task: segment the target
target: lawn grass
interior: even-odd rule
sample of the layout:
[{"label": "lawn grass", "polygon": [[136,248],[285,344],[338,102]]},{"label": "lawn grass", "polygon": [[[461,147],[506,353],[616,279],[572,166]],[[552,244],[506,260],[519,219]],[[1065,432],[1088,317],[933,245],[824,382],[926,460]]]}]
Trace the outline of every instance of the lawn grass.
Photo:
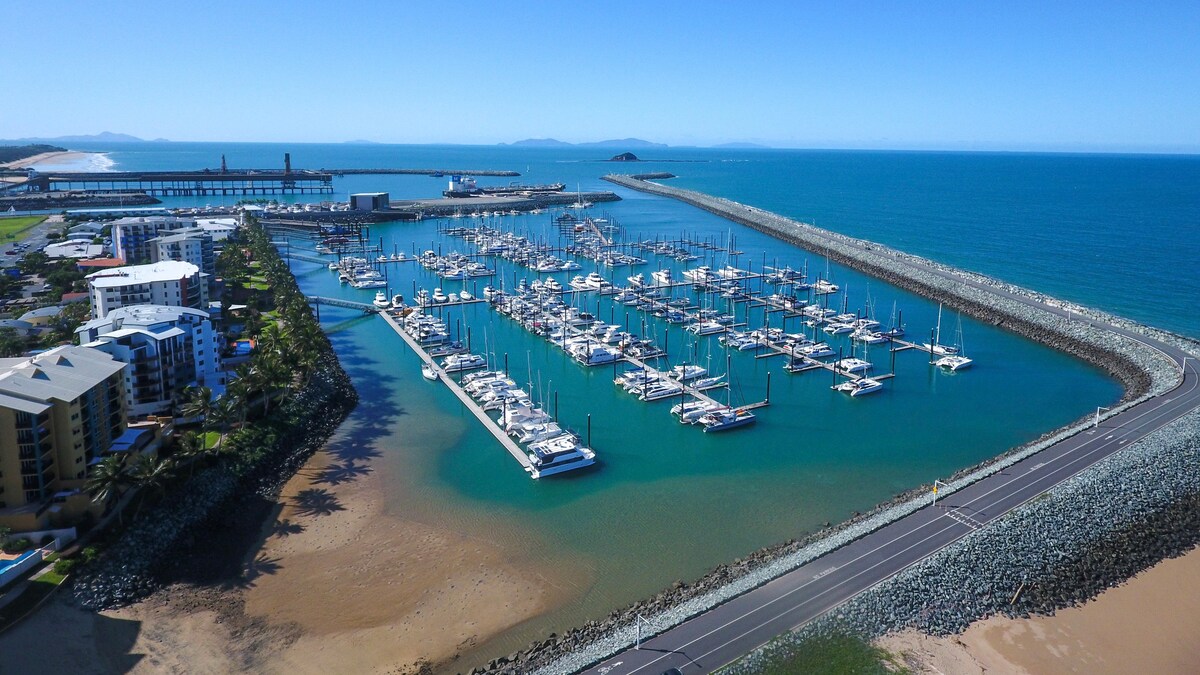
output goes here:
[{"label": "lawn grass", "polygon": [[843,633],[835,633],[808,638],[785,649],[768,650],[769,655],[765,656],[754,671],[760,675],[894,675],[912,672],[902,666],[893,655],[856,636]]},{"label": "lawn grass", "polygon": [[8,217],[0,218],[0,239],[7,241],[14,239],[21,234],[44,221],[48,217],[43,215],[41,216],[28,216]]},{"label": "lawn grass", "polygon": [[220,438],[221,434],[217,431],[207,431],[204,435],[204,448],[214,448]]},{"label": "lawn grass", "polygon": [[64,581],[64,577],[50,570],[38,579],[32,580],[19,597],[4,607],[0,609],[0,634],[13,624],[23,618]]}]

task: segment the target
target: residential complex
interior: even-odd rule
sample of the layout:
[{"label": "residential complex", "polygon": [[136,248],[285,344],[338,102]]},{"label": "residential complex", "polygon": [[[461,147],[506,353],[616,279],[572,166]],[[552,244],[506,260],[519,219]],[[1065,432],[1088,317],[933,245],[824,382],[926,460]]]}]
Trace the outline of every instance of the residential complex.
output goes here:
[{"label": "residential complex", "polygon": [[93,317],[103,318],[114,309],[127,306],[148,304],[205,309],[208,304],[208,286],[198,266],[189,262],[175,261],[162,261],[152,264],[120,267],[92,273],[87,276]]},{"label": "residential complex", "polygon": [[195,227],[194,219],[170,216],[143,216],[122,218],[113,222],[111,231],[113,256],[119,258],[132,265],[152,262],[152,247],[151,240],[173,231]]},{"label": "residential complex", "polygon": [[126,431],[127,421],[122,390],[122,373],[127,365],[98,350],[74,346],[62,346],[30,358],[0,359],[0,524],[22,532],[68,522],[92,507],[90,498],[81,492],[89,465],[100,460]]},{"label": "residential complex", "polygon": [[129,365],[124,374],[124,390],[127,410],[130,419],[141,419],[151,416],[172,414],[176,400],[184,388],[190,385],[207,386],[217,395],[223,391],[225,382],[220,357],[220,336],[213,326],[207,313],[197,309],[154,305],[137,305],[111,310],[105,317],[89,321],[75,331],[81,345],[108,353],[117,360]]}]

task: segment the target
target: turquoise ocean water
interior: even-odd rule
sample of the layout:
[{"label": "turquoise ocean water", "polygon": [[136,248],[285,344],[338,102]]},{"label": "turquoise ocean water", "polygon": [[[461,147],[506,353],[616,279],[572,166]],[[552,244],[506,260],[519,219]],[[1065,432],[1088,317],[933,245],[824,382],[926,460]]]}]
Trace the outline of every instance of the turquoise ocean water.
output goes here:
[{"label": "turquoise ocean water", "polygon": [[[832,391],[826,370],[788,376],[780,359],[754,359],[750,352],[732,355],[733,401],[762,400],[770,372],[772,405],[760,412],[757,426],[720,435],[678,425],[668,414],[669,403],[641,403],[613,387],[611,367],[586,369],[483,305],[448,311],[450,326],[470,326],[474,350],[490,352],[550,402],[557,396],[561,419],[582,432],[591,414],[592,441],[602,461],[597,471],[555,480],[531,481],[445,389],[421,380],[417,360],[382,320],[324,306],[321,317],[364,400],[335,440],[347,452],[371,456],[386,485],[391,512],[474,533],[567,581],[570,604],[509,632],[484,650],[502,654],[538,635],[580,622],[765,545],[797,536],[987,458],[1117,400],[1120,387],[1099,371],[1037,344],[963,318],[964,341],[976,368],[955,375],[932,371],[920,351],[896,354],[896,377],[881,394],[854,400]],[[1200,335],[1200,323],[1190,305],[1200,289],[1200,238],[1195,234],[1200,190],[1200,158],[934,153],[669,150],[640,151],[643,156],[698,161],[639,163],[637,171],[668,170],[681,176],[672,183],[711,192],[1191,335]],[[85,148],[110,152],[116,169],[215,168],[224,152],[231,167],[280,165],[287,150],[295,167],[425,167],[517,170],[527,182],[561,181],[587,189],[614,189],[598,176],[632,168],[598,161],[611,151],[435,146],[207,144],[171,143]],[[723,240],[732,234],[746,261],[825,270],[825,260],[673,201],[618,189],[624,200],[595,207],[619,222],[630,239],[691,234]],[[912,340],[927,336],[937,317],[938,305],[832,264],[832,279],[846,289],[851,310],[872,299],[878,318],[886,323],[894,303],[902,312]],[[338,193],[385,190],[397,198],[438,195],[445,181],[424,176],[354,176],[335,180]],[[436,222],[382,224],[371,229],[388,247],[469,251],[468,244],[438,234]],[[650,318],[646,327],[668,343],[675,360],[694,360],[723,372],[726,356],[712,337],[689,342],[681,330]],[[323,266],[294,260],[293,269],[306,292],[370,300],[374,293],[346,288]],[[412,263],[388,266],[393,289],[410,296],[414,285],[459,290],[463,282],[440,282]],[[537,236],[558,235],[545,214],[503,217],[502,226]],[[584,308],[623,323],[626,308],[589,298]],[[886,348],[870,352],[879,373],[892,367]],[[533,274],[499,263],[505,283]],[[617,268],[616,279],[657,268],[665,259],[634,270]],[[169,200],[169,206],[219,202],[203,198]],[[943,330],[951,331],[957,317],[947,312]],[[629,323],[640,332],[642,317],[631,312]],[[752,326],[762,324],[761,310],[748,316]]]}]

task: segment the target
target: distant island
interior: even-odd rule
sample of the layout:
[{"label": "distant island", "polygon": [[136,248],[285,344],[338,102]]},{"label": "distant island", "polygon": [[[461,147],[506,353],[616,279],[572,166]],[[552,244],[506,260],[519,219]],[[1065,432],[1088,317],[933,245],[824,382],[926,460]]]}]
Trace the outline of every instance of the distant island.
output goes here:
[{"label": "distant island", "polygon": [[[127,134],[104,131],[98,134],[86,135],[72,135],[53,137],[31,137],[0,141],[4,143],[56,143],[65,144],[99,142],[109,143],[124,142],[148,142],[144,139]],[[152,142],[169,142],[168,139],[158,138]]]},{"label": "distant island", "polygon": [[609,161],[620,162],[634,162],[641,161],[636,155],[631,152],[626,152],[613,156]]}]

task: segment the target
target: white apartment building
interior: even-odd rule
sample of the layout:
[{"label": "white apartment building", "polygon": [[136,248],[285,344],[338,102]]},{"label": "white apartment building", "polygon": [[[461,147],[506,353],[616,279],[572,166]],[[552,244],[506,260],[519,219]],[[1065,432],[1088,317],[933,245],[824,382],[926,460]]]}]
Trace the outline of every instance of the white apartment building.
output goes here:
[{"label": "white apartment building", "polygon": [[75,330],[81,345],[105,352],[118,361],[129,365],[124,374],[125,403],[130,419],[141,419],[153,415],[171,415],[174,404],[185,387],[193,385],[210,387],[216,395],[223,392],[225,383],[220,355],[221,337],[214,329],[207,313],[197,309],[156,305],[136,305],[112,310],[103,318],[91,320]]},{"label": "white apartment building", "polygon": [[113,310],[122,307],[147,304],[204,309],[208,303],[208,287],[205,276],[197,265],[181,261],[161,261],[154,264],[119,267],[95,272],[87,276],[93,317],[104,318]]}]

